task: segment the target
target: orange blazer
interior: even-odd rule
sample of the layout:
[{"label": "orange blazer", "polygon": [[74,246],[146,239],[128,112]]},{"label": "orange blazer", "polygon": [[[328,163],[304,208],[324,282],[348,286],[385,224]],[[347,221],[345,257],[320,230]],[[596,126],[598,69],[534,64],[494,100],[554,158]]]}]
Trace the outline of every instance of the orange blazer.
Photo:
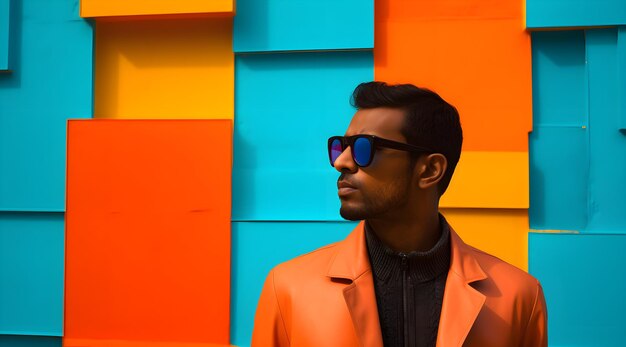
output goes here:
[{"label": "orange blazer", "polygon": [[[282,346],[313,347],[346,346],[383,347],[372,274],[365,241],[362,221],[345,240],[324,247],[281,264],[272,269],[265,282],[257,309],[251,346],[261,347]],[[537,280],[525,272],[497,258],[465,244],[451,227],[451,263],[447,277],[437,338],[437,347],[474,346],[478,347],[547,346],[547,311],[542,288]]]}]

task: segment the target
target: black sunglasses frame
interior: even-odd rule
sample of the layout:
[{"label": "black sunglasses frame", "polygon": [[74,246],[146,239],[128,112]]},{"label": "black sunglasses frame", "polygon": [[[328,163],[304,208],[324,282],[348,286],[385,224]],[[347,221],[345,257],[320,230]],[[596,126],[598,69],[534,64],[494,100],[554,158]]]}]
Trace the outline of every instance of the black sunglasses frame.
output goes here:
[{"label": "black sunglasses frame", "polygon": [[343,136],[333,136],[328,139],[328,152],[330,164],[334,167],[331,151],[332,143],[336,140],[340,141],[342,148],[342,153],[349,147],[354,148],[355,141],[360,138],[364,138],[368,140],[372,149],[366,165],[362,165],[358,164],[355,158],[354,150],[351,150],[352,159],[358,167],[367,167],[372,163],[376,148],[387,148],[410,152],[417,153],[434,153],[433,151],[427,148],[390,140],[372,135],[362,134],[347,137]]}]

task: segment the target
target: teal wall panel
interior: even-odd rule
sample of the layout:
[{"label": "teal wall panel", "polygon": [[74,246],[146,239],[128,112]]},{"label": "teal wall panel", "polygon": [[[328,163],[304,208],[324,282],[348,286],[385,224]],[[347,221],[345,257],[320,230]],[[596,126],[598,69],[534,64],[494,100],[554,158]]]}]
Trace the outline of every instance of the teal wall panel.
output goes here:
[{"label": "teal wall panel", "polygon": [[236,59],[234,154],[233,179],[233,204],[232,217],[234,221],[258,220],[340,220],[336,183],[339,174],[328,162],[326,143],[328,137],[344,133],[355,111],[349,104],[351,93],[359,83],[373,79],[373,59],[371,51],[364,52],[332,52],[238,55]]},{"label": "teal wall panel", "polygon": [[11,44],[10,57],[12,72],[0,74],[0,211],[65,211],[65,154],[66,118],[91,118],[92,110],[92,55],[93,37],[91,25],[78,17],[79,0],[26,0],[11,2]]},{"label": "teal wall panel", "polygon": [[585,50],[585,33],[582,29],[573,31],[559,31],[537,32],[531,33],[533,93],[533,126],[568,126],[579,127],[588,125],[588,87]]},{"label": "teal wall panel", "polygon": [[610,232],[622,233],[626,232],[626,134],[620,131],[620,103],[619,94],[620,86],[626,85],[626,80],[619,80],[618,67],[617,28],[589,30],[586,33],[587,56],[589,76],[590,124],[590,161],[589,184],[590,194],[589,198],[590,210],[588,231],[601,233]]},{"label": "teal wall panel", "polygon": [[530,159],[530,198],[529,217],[531,229],[546,229],[571,230],[580,231],[586,229],[588,216],[588,189],[589,171],[588,130],[580,127],[546,127],[536,126],[531,134],[529,143]]},{"label": "teal wall panel", "polygon": [[532,32],[533,94],[533,131],[529,137],[530,169],[530,201],[529,216],[531,229],[582,230],[586,228],[588,215],[589,148],[589,135],[588,88],[585,48],[585,32],[579,31]]},{"label": "teal wall panel", "polygon": [[542,283],[548,308],[548,334],[550,346],[583,346],[587,347],[604,346],[623,346],[626,339],[626,295],[626,276],[623,275],[626,262],[626,235],[588,234],[561,234],[531,233],[529,237],[529,271]]},{"label": "teal wall panel", "polygon": [[249,52],[303,50],[358,49],[373,48],[374,40],[374,0],[327,0],[305,1],[283,0],[238,0],[234,25],[233,44],[235,52]]},{"label": "teal wall panel", "polygon": [[62,337],[38,336],[32,336],[10,335],[0,335],[0,347],[62,347]]},{"label": "teal wall panel", "polygon": [[314,250],[324,245],[344,239],[357,224],[353,222],[233,222],[232,227],[232,280],[231,307],[231,343],[240,347],[250,346],[256,308],[263,284],[269,272],[274,266],[297,256]]},{"label": "teal wall panel", "polygon": [[619,94],[618,99],[620,100],[619,111],[620,112],[619,119],[619,127],[621,132],[626,133],[626,26],[622,26],[618,28],[617,51],[618,69],[618,78],[620,82],[618,86],[619,90],[618,91]]},{"label": "teal wall panel", "polygon": [[0,334],[62,336],[63,328],[64,267],[64,213],[44,213],[0,212],[0,284]]},{"label": "teal wall panel", "polygon": [[10,0],[0,0],[0,71],[5,70],[9,70],[9,44],[10,22]]},{"label": "teal wall panel", "polygon": [[626,24],[626,1],[622,0],[579,0],[575,1],[569,0],[526,0],[526,23],[528,28],[565,27],[574,27],[616,25]]}]

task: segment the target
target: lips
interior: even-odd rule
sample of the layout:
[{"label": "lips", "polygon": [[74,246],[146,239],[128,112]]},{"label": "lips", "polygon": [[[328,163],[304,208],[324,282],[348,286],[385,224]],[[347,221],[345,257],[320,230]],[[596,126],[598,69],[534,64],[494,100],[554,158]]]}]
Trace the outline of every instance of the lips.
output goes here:
[{"label": "lips", "polygon": [[345,181],[342,180],[337,182],[338,192],[338,196],[342,197],[346,196],[356,191],[357,189],[356,187],[351,184]]},{"label": "lips", "polygon": [[342,188],[346,188],[357,189],[354,186],[345,181],[339,181],[337,182],[337,186],[340,190]]}]

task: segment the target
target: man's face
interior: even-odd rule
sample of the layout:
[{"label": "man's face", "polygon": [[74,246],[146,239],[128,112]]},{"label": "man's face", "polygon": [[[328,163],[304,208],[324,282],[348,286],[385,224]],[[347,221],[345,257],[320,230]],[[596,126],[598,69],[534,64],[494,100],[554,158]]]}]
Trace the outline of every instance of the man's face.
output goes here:
[{"label": "man's face", "polygon": [[[377,148],[373,160],[369,166],[361,168],[356,165],[351,155],[352,148],[348,147],[335,161],[334,166],[341,174],[338,180],[338,193],[341,203],[340,215],[344,218],[350,220],[358,220],[384,217],[406,206],[411,190],[416,188],[412,187],[411,180],[410,156],[408,152],[385,148]],[[404,111],[397,109],[385,108],[361,109],[355,113],[344,136],[350,136],[360,134],[373,135],[395,141],[406,143],[406,139],[400,131],[404,121]]]}]

